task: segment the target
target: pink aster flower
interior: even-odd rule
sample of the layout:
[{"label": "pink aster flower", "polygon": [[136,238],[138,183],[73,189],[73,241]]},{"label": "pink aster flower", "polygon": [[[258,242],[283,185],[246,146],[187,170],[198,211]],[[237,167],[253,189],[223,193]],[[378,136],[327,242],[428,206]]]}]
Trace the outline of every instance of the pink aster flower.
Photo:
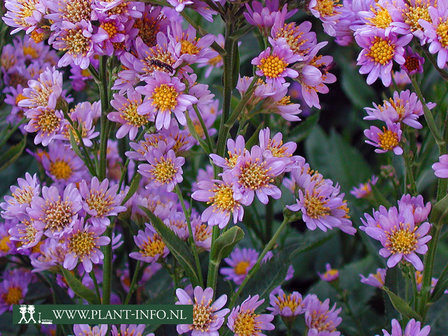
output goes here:
[{"label": "pink aster flower", "polygon": [[87,336],[85,335],[94,336],[106,336],[108,330],[108,326],[106,325],[94,326],[93,327],[86,324],[75,324],[73,328],[74,335],[77,336]]},{"label": "pink aster flower", "polygon": [[198,99],[193,96],[183,93],[185,86],[177,77],[171,77],[168,73],[158,72],[147,81],[147,85],[143,87],[138,87],[136,90],[146,96],[144,103],[138,107],[138,113],[141,115],[145,115],[149,114],[151,117],[155,117],[155,124],[158,131],[162,128],[168,129],[171,121],[171,114],[174,114],[181,125],[186,125],[186,119],[184,113],[190,105],[197,103]]},{"label": "pink aster flower", "polygon": [[295,291],[288,295],[281,289],[276,290],[278,291],[273,291],[270,295],[270,307],[266,308],[271,311],[273,315],[279,315],[283,318],[289,319],[293,319],[297,316],[305,312],[305,306],[306,302],[304,302],[302,296],[299,292]]},{"label": "pink aster flower", "polygon": [[383,328],[383,336],[428,336],[430,332],[431,328],[429,325],[425,326],[421,329],[421,322],[414,320],[416,319],[411,319],[406,326],[404,331],[397,319],[393,319],[391,322],[392,327],[391,334]]},{"label": "pink aster flower", "polygon": [[218,225],[220,229],[224,228],[229,222],[232,215],[234,224],[242,220],[244,215],[244,209],[240,202],[235,199],[233,193],[233,184],[229,175],[223,175],[223,180],[207,179],[203,179],[197,182],[197,190],[190,196],[197,201],[206,202],[211,205],[202,213],[201,219],[205,222],[212,226]]},{"label": "pink aster flower", "polygon": [[139,250],[138,252],[133,252],[128,255],[132,258],[143,261],[149,263],[157,262],[160,259],[164,258],[168,255],[169,251],[162,239],[150,224],[146,223],[144,231],[140,230],[136,236],[134,236],[134,240]]},{"label": "pink aster flower", "polygon": [[375,150],[376,153],[385,153],[392,150],[395,155],[402,155],[403,150],[400,146],[401,137],[402,133],[399,123],[388,123],[387,128],[383,126],[383,132],[377,126],[372,126],[368,129],[364,131],[364,135],[368,138],[365,142],[373,146],[377,147]]},{"label": "pink aster flower", "polygon": [[225,276],[225,280],[232,280],[236,285],[240,285],[243,281],[252,267],[256,264],[259,254],[256,250],[248,248],[235,248],[232,252],[229,257],[225,258],[224,260],[230,267],[221,268],[220,273]]},{"label": "pink aster flower", "polygon": [[103,20],[101,20],[101,23],[98,29],[98,33],[107,37],[95,45],[95,50],[98,54],[113,56],[115,51],[115,46],[122,45],[126,38],[130,38],[124,34],[125,30],[125,25],[121,22],[119,20],[115,20],[111,18],[106,18]]},{"label": "pink aster flower", "polygon": [[187,222],[185,216],[183,212],[175,211],[177,212],[171,213],[169,217],[164,219],[164,221],[165,225],[171,229],[177,236],[183,240],[187,240],[189,236],[189,231]]},{"label": "pink aster flower", "polygon": [[281,16],[277,16],[276,21],[273,26],[271,30],[271,37],[275,40],[284,39],[294,54],[301,56],[304,60],[309,58],[309,53],[315,46],[317,41],[315,32],[311,31],[312,27],[312,23],[309,21],[302,22],[299,26],[294,22],[286,23],[284,18]]},{"label": "pink aster flower", "polygon": [[423,264],[417,254],[425,254],[428,249],[426,244],[432,237],[427,235],[431,228],[431,224],[427,222],[417,225],[414,218],[412,205],[400,208],[400,212],[395,206],[387,210],[383,207],[373,213],[373,217],[365,213],[365,219],[361,219],[363,226],[359,226],[361,230],[365,231],[367,235],[377,240],[382,244],[383,248],[380,249],[379,254],[385,258],[388,258],[387,262],[387,266],[391,268],[397,265],[402,260],[409,262],[419,271],[423,271]]},{"label": "pink aster flower", "polygon": [[322,281],[331,282],[338,280],[339,276],[339,272],[337,269],[333,269],[329,263],[326,264],[326,269],[325,273],[321,274],[323,273],[318,272],[318,274]]},{"label": "pink aster flower", "polygon": [[25,215],[26,213],[26,208],[29,207],[33,199],[40,194],[40,184],[36,174],[32,176],[28,173],[25,174],[25,179],[21,178],[17,178],[17,186],[10,186],[11,196],[7,195],[4,196],[4,202],[0,203],[0,207],[4,210],[1,214],[3,218],[10,219],[15,219],[22,214]]},{"label": "pink aster flower", "polygon": [[361,279],[361,283],[369,285],[374,287],[381,288],[383,287],[385,283],[386,273],[386,269],[378,268],[374,274],[369,274],[367,278],[360,274]]},{"label": "pink aster flower", "polygon": [[229,169],[233,169],[235,166],[238,158],[248,151],[245,148],[245,141],[243,136],[238,135],[236,140],[230,139],[227,140],[227,148],[228,158],[223,158],[215,154],[210,154],[210,157],[215,165],[224,168],[224,170]]},{"label": "pink aster flower", "polygon": [[17,268],[10,271],[4,271],[0,285],[0,315],[8,311],[12,311],[14,305],[20,304],[24,302],[25,297],[28,291],[28,287],[32,280],[32,275],[30,271],[22,268]]},{"label": "pink aster flower", "polygon": [[259,294],[252,297],[250,295],[242,304],[232,309],[232,310],[228,318],[227,325],[229,329],[233,332],[235,336],[251,335],[258,336],[264,336],[263,330],[274,330],[275,328],[271,322],[274,318],[274,316],[270,314],[256,314],[255,311],[259,306],[263,304],[264,299],[259,300]]},{"label": "pink aster flower", "polygon": [[330,301],[328,298],[323,302],[320,301],[316,295],[312,294],[305,298],[306,303],[305,310],[305,322],[308,329],[308,336],[339,336],[340,332],[335,328],[342,322],[342,318],[338,316],[342,309],[336,309],[336,303],[330,310]]},{"label": "pink aster flower", "polygon": [[70,232],[77,217],[79,212],[82,209],[81,196],[73,183],[69,185],[65,187],[63,192],[61,195],[55,186],[48,187],[44,186],[42,189],[42,197],[36,197],[31,201],[31,206],[27,208],[27,213],[33,221],[33,225],[38,231],[42,231],[47,236],[51,238],[60,238],[65,232]]},{"label": "pink aster flower", "polygon": [[283,143],[283,136],[281,132],[276,133],[271,139],[271,132],[269,128],[266,128],[259,131],[259,143],[260,147],[264,152],[264,156],[268,158],[273,157],[282,158],[286,159],[285,162],[285,171],[290,171],[295,163],[296,159],[293,155],[298,145],[294,142]]},{"label": "pink aster flower", "polygon": [[108,119],[121,124],[121,125],[116,134],[117,139],[123,138],[128,133],[130,140],[134,140],[140,128],[148,123],[152,119],[145,115],[138,114],[138,109],[142,104],[142,98],[140,94],[132,88],[131,88],[126,91],[126,98],[121,94],[114,94],[110,105],[117,111],[108,114]]},{"label": "pink aster flower", "polygon": [[121,194],[117,194],[118,184],[112,185],[110,184],[108,179],[105,179],[100,183],[97,177],[93,177],[89,185],[86,180],[82,180],[79,186],[80,193],[84,201],[83,206],[84,210],[90,215],[89,221],[94,225],[101,225],[106,226],[110,224],[109,216],[116,216],[121,212],[126,211],[126,207],[120,205],[124,196]]},{"label": "pink aster flower", "polygon": [[355,187],[349,192],[353,195],[358,199],[368,197],[372,192],[372,186],[377,184],[378,179],[379,178],[373,175],[372,176],[366,183],[362,183],[357,187]]},{"label": "pink aster flower", "polygon": [[368,34],[374,31],[383,31],[385,36],[388,36],[396,32],[399,28],[395,25],[393,25],[392,13],[395,8],[393,4],[387,0],[379,0],[370,6],[369,10],[365,11],[360,11],[358,14],[361,19],[363,24],[356,27],[356,34]]},{"label": "pink aster flower", "polygon": [[65,124],[64,117],[62,111],[47,107],[38,107],[38,108],[27,110],[24,115],[29,119],[28,123],[24,128],[25,131],[31,133],[37,132],[33,142],[37,145],[41,143],[44,146],[48,146],[48,144],[60,134],[63,128],[64,122]]},{"label": "pink aster flower", "polygon": [[76,220],[72,230],[65,238],[67,241],[67,253],[63,263],[63,267],[69,270],[73,270],[77,266],[78,262],[82,263],[84,270],[88,273],[92,271],[92,264],[101,264],[104,257],[100,247],[109,244],[111,238],[102,235],[106,229],[106,226],[100,225],[85,225],[82,220]]},{"label": "pink aster flower", "polygon": [[184,9],[186,5],[190,5],[193,4],[193,1],[189,0],[168,0],[168,3],[174,7],[177,12],[182,12]]},{"label": "pink aster flower", "polygon": [[252,60],[250,64],[256,65],[257,69],[256,74],[259,76],[264,76],[267,83],[272,83],[279,84],[284,83],[286,77],[294,78],[298,76],[298,72],[288,67],[289,65],[302,59],[299,55],[294,54],[284,40],[278,43],[273,40],[271,40],[274,45],[271,50],[270,46],[257,57]]},{"label": "pink aster flower", "polygon": [[393,61],[401,65],[405,63],[404,52],[404,47],[412,40],[412,35],[408,35],[398,38],[393,34],[387,36],[382,32],[378,31],[373,34],[359,34],[355,35],[355,39],[358,45],[363,49],[359,55],[356,63],[361,66],[359,72],[362,74],[368,74],[367,79],[367,84],[371,85],[373,83],[379,78],[381,78],[383,85],[387,87],[391,84],[391,72],[393,65]]},{"label": "pink aster flower", "polygon": [[191,331],[191,334],[197,336],[218,336],[219,332],[218,331],[224,323],[225,317],[230,311],[226,308],[222,309],[227,301],[227,295],[222,295],[213,303],[213,289],[209,287],[204,289],[198,286],[194,288],[193,295],[192,297],[184,290],[180,288],[176,289],[176,295],[179,300],[175,303],[178,305],[193,305],[193,324],[183,324],[177,325],[177,331],[180,335]]},{"label": "pink aster flower", "polygon": [[[77,104],[74,108],[69,111],[69,115],[71,119],[79,130],[82,138],[82,141],[86,147],[91,147],[93,144],[92,139],[98,137],[99,132],[95,130],[95,123],[97,116],[101,116],[101,105],[100,100],[92,103],[88,102],[84,102]],[[80,142],[74,128],[71,124],[67,122],[64,125],[61,138],[66,141],[70,141],[72,133],[76,142],[79,144]]]},{"label": "pink aster flower", "polygon": [[429,214],[431,210],[431,202],[427,202],[425,205],[422,195],[412,196],[409,194],[404,194],[401,198],[397,203],[399,212],[410,206],[412,209],[412,213],[414,218],[415,224],[419,224],[427,220]]},{"label": "pink aster flower", "polygon": [[446,155],[442,155],[439,157],[439,161],[435,163],[432,166],[433,171],[434,169],[434,174],[439,178],[448,178],[448,154],[444,154]]},{"label": "pink aster flower", "polygon": [[341,15],[341,7],[340,0],[311,0],[308,4],[308,8],[313,15],[321,20],[323,25],[324,30],[327,34],[331,36],[335,36],[336,34],[335,26]]},{"label": "pink aster flower", "polygon": [[10,236],[10,240],[14,242],[20,242],[20,247],[18,247],[18,250],[25,250],[33,247],[37,245],[41,240],[43,235],[43,231],[38,231],[32,224],[33,221],[28,216],[24,215],[20,217],[19,222],[14,225],[7,231]]},{"label": "pink aster flower", "polygon": [[147,187],[151,185],[166,187],[166,190],[170,192],[174,190],[175,185],[183,181],[182,173],[183,174],[182,166],[185,164],[185,158],[176,156],[175,152],[162,142],[159,147],[154,149],[147,154],[146,154],[145,158],[149,164],[140,164],[137,171],[143,176],[148,178],[150,182]]},{"label": "pink aster flower", "polygon": [[13,35],[21,30],[25,30],[26,34],[29,34],[38,27],[47,9],[43,1],[39,0],[30,0],[26,1],[16,0],[6,0],[4,4],[7,10],[3,18],[3,20],[7,25],[15,28],[12,32]]}]

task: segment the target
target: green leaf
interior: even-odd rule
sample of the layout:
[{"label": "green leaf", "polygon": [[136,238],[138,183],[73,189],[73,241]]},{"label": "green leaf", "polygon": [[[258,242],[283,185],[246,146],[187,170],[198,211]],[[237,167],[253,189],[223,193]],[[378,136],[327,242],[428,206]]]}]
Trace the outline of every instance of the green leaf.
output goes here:
[{"label": "green leaf", "polygon": [[195,271],[194,260],[192,255],[185,242],[180,239],[175,233],[164,224],[160,218],[155,215],[148,209],[144,207],[140,206],[141,209],[146,213],[150,220],[153,226],[173,255],[180,264],[193,284],[193,286],[202,285],[199,280],[198,276]]},{"label": "green leaf", "polygon": [[234,62],[232,72],[232,87],[236,87],[236,86],[238,82],[240,71],[240,62],[239,51],[238,42],[236,41],[234,42],[233,43],[233,58]]},{"label": "green leaf", "polygon": [[130,187],[128,192],[125,197],[121,203],[123,205],[133,196],[139,187],[139,184],[142,177],[140,174],[136,173],[132,179]]},{"label": "green leaf", "polygon": [[94,292],[83,285],[75,276],[75,275],[68,270],[62,267],[61,266],[61,270],[68,285],[75,293],[77,295],[82,298],[86,300],[91,304],[100,304],[100,302],[97,296]]},{"label": "green leaf", "polygon": [[383,289],[388,295],[391,302],[395,309],[403,315],[410,319],[414,318],[421,321],[422,317],[410,307],[408,303],[402,299],[402,298],[391,291],[386,287],[383,287]]},{"label": "green leaf", "polygon": [[432,209],[430,218],[430,222],[437,226],[442,224],[444,219],[445,219],[448,214],[448,195],[446,195],[446,196],[435,204]]},{"label": "green leaf", "polygon": [[226,257],[230,254],[234,247],[239,241],[243,239],[244,233],[242,229],[238,226],[234,226],[222,234],[216,239],[213,247],[211,251],[211,260],[215,261],[219,261]]},{"label": "green leaf", "polygon": [[311,132],[319,120],[320,114],[320,112],[318,111],[305,119],[305,120],[299,123],[299,125],[294,128],[290,133],[290,141],[294,141],[294,142],[298,143],[304,140]]},{"label": "green leaf", "polygon": [[0,155],[0,171],[4,170],[5,169],[17,160],[21,155],[25,147],[26,143],[26,136],[24,136],[21,141],[17,144],[9,148],[7,151]]}]

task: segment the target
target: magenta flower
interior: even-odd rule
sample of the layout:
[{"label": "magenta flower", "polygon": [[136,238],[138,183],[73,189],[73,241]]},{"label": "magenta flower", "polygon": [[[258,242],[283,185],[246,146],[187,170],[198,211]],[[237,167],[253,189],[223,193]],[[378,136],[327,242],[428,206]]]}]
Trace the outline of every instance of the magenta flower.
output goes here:
[{"label": "magenta flower", "polygon": [[224,322],[226,316],[230,310],[226,308],[222,309],[227,301],[227,295],[222,295],[213,303],[213,289],[209,287],[204,289],[198,286],[194,288],[193,297],[189,295],[186,291],[180,288],[176,289],[176,295],[179,300],[175,303],[178,305],[193,305],[193,324],[183,324],[177,325],[177,331],[180,335],[191,331],[191,335],[200,336],[217,336],[219,335],[218,331]]},{"label": "magenta flower", "polygon": [[163,72],[157,72],[152,78],[148,79],[146,86],[137,88],[137,91],[145,95],[146,97],[144,103],[137,108],[139,115],[150,115],[151,117],[155,117],[155,124],[157,129],[159,130],[163,128],[168,129],[171,121],[171,114],[174,114],[181,125],[186,125],[186,119],[184,113],[189,106],[198,102],[196,97],[183,93],[185,86],[177,77],[172,77],[168,74]]},{"label": "magenta flower", "polygon": [[250,64],[256,65],[257,69],[256,74],[259,76],[264,76],[267,83],[272,83],[279,84],[284,83],[286,77],[294,78],[298,76],[298,72],[288,67],[291,64],[301,60],[300,56],[294,54],[284,40],[278,43],[272,40],[275,46],[272,47],[272,52],[270,47],[260,53],[260,55],[252,60]]},{"label": "magenta flower", "polygon": [[117,194],[118,184],[111,186],[107,178],[100,183],[97,177],[93,177],[89,184],[84,180],[82,180],[79,186],[80,193],[84,201],[83,206],[84,210],[90,215],[89,221],[94,225],[99,225],[106,226],[110,224],[109,216],[116,216],[121,212],[126,211],[126,207],[120,205],[124,196],[121,194]]},{"label": "magenta flower", "polygon": [[17,181],[18,186],[10,186],[11,196],[7,195],[4,196],[4,202],[0,203],[0,207],[4,210],[1,214],[3,218],[10,219],[15,219],[21,215],[26,215],[26,208],[30,206],[33,199],[40,194],[40,184],[36,174],[32,176],[28,173],[25,174],[25,179],[21,178],[18,178]]},{"label": "magenta flower", "polygon": [[263,304],[264,299],[259,300],[259,295],[252,296],[254,297],[249,296],[242,304],[232,309],[232,310],[228,318],[227,325],[229,329],[233,332],[235,336],[251,335],[258,336],[264,336],[263,331],[266,330],[274,330],[275,328],[271,322],[274,318],[274,316],[270,314],[256,314],[255,311],[259,306]]},{"label": "magenta flower", "polygon": [[424,199],[421,195],[413,196],[409,194],[404,194],[401,198],[397,203],[399,212],[410,206],[412,209],[412,213],[414,218],[415,224],[419,224],[427,220],[429,214],[431,210],[431,202],[424,203]]},{"label": "magenta flower", "polygon": [[140,128],[148,123],[152,119],[145,115],[138,114],[138,109],[142,104],[142,96],[132,88],[127,90],[127,98],[120,94],[114,94],[110,105],[117,111],[108,114],[108,119],[121,124],[121,125],[116,134],[117,139],[123,138],[128,133],[130,140],[134,140]]},{"label": "magenta flower", "polygon": [[236,285],[240,285],[243,281],[252,267],[256,264],[259,254],[256,250],[247,248],[239,249],[241,248],[235,248],[229,256],[223,260],[231,267],[225,267],[221,268],[220,273],[225,276],[225,280],[230,280],[234,281]]},{"label": "magenta flower", "polygon": [[448,154],[444,154],[446,155],[442,155],[439,157],[439,161],[435,163],[432,166],[433,171],[434,169],[434,174],[439,178],[448,178]]},{"label": "magenta flower", "polygon": [[330,301],[328,298],[323,302],[320,301],[316,295],[312,294],[307,296],[304,300],[306,302],[305,309],[305,322],[308,329],[308,336],[318,336],[322,335],[329,336],[339,336],[340,332],[335,328],[342,322],[342,318],[338,316],[342,309],[336,309],[336,303],[330,310]]},{"label": "magenta flower", "polygon": [[7,25],[16,28],[10,33],[15,34],[21,30],[25,30],[27,35],[29,34],[38,27],[47,9],[43,1],[39,0],[30,0],[26,1],[16,0],[6,0],[4,5],[7,10],[3,18],[3,20]]},{"label": "magenta flower", "polygon": [[41,143],[44,146],[48,146],[48,144],[60,134],[63,128],[64,124],[64,119],[62,111],[47,107],[38,107],[38,108],[27,110],[24,115],[30,120],[28,124],[24,127],[24,130],[30,133],[38,132],[33,140],[36,145]]},{"label": "magenta flower", "polygon": [[279,315],[283,318],[291,319],[305,312],[305,306],[306,302],[303,301],[302,296],[299,292],[295,291],[288,295],[281,289],[276,290],[278,291],[274,290],[270,295],[270,303],[271,307],[266,308],[271,311],[273,315]]},{"label": "magenta flower", "polygon": [[431,328],[429,325],[425,326],[421,329],[421,322],[414,320],[416,319],[411,319],[406,326],[404,332],[398,320],[394,319],[391,322],[392,327],[391,334],[383,328],[383,336],[428,336],[430,332]]},{"label": "magenta flower", "polygon": [[220,229],[224,228],[229,222],[232,215],[234,224],[243,219],[244,213],[244,209],[239,201],[235,200],[233,190],[233,184],[229,175],[223,175],[223,180],[208,179],[204,179],[197,182],[197,190],[190,196],[197,201],[206,202],[211,205],[202,213],[201,219],[205,222],[212,226],[218,225]]},{"label": "magenta flower", "polygon": [[93,327],[86,324],[75,324],[73,328],[74,335],[77,336],[87,336],[85,335],[94,336],[106,336],[108,330],[108,326],[106,325],[94,326]]},{"label": "magenta flower", "polygon": [[275,40],[284,39],[294,54],[298,55],[305,59],[308,59],[309,53],[315,46],[317,41],[316,38],[316,33],[311,31],[312,27],[312,23],[309,21],[305,21],[298,25],[294,22],[286,23],[285,18],[281,16],[277,16],[276,21],[273,26],[271,30],[271,37]]},{"label": "magenta flower", "polygon": [[392,150],[395,155],[402,155],[403,150],[400,146],[401,137],[402,133],[399,123],[388,123],[387,128],[383,126],[383,132],[377,126],[372,126],[368,129],[364,131],[364,135],[368,138],[365,142],[373,146],[377,147],[375,150],[376,153],[385,153]]},{"label": "magenta flower", "polygon": [[106,229],[106,226],[100,225],[84,225],[83,220],[76,220],[70,233],[64,237],[67,241],[67,252],[63,263],[63,267],[69,270],[73,270],[77,266],[78,262],[82,263],[84,270],[88,273],[92,271],[92,264],[101,264],[104,257],[100,247],[109,244],[111,238],[102,235]]},{"label": "magenta flower", "polygon": [[12,311],[14,305],[20,304],[24,302],[25,297],[28,291],[28,287],[32,280],[32,275],[30,271],[22,268],[17,268],[10,271],[3,271],[3,278],[0,284],[0,315],[8,311]]},{"label": "magenta flower", "polygon": [[143,261],[149,263],[157,262],[159,259],[164,258],[168,255],[169,251],[162,239],[150,224],[146,223],[145,226],[145,231],[139,230],[137,236],[134,236],[134,240],[139,250],[138,252],[133,252],[128,255],[132,258]]},{"label": "magenta flower", "polygon": [[60,238],[63,234],[71,231],[75,220],[77,219],[79,212],[82,208],[81,196],[78,190],[73,184],[68,184],[61,195],[55,186],[47,187],[45,185],[42,189],[42,197],[36,197],[31,201],[31,206],[27,208],[27,213],[33,221],[33,225],[38,231],[42,231],[47,236],[51,238]]},{"label": "magenta flower", "polygon": [[393,61],[401,65],[405,63],[404,52],[404,47],[409,43],[412,38],[412,35],[408,35],[398,38],[393,34],[387,36],[382,32],[378,31],[371,34],[359,34],[355,35],[355,39],[358,45],[363,49],[359,55],[357,64],[361,66],[359,72],[362,74],[368,74],[367,80],[367,84],[371,85],[373,83],[379,78],[381,78],[383,85],[387,87],[391,84],[391,72],[393,64]]},{"label": "magenta flower", "polygon": [[374,287],[381,288],[383,287],[385,283],[386,273],[386,269],[378,268],[375,274],[369,274],[367,278],[360,274],[361,279],[360,282]]},{"label": "magenta flower", "polygon": [[423,264],[417,254],[425,254],[428,249],[426,244],[432,237],[427,235],[431,228],[431,224],[427,222],[417,225],[414,218],[412,206],[402,206],[399,211],[396,207],[392,207],[388,210],[381,206],[380,211],[374,211],[373,217],[365,213],[365,219],[361,219],[363,226],[359,226],[361,230],[365,231],[367,235],[377,240],[382,244],[383,248],[380,249],[379,254],[385,258],[388,258],[387,262],[387,266],[391,268],[395,266],[402,260],[409,262],[419,271],[423,271]]},{"label": "magenta flower", "polygon": [[372,176],[366,183],[362,183],[357,187],[355,187],[349,192],[358,199],[363,198],[367,198],[372,192],[372,186],[377,184],[378,179],[379,178],[373,175]]},{"label": "magenta flower", "polygon": [[318,274],[322,281],[331,282],[338,280],[339,276],[339,272],[337,269],[333,269],[329,263],[326,264],[326,269],[325,273],[321,274],[323,273],[318,272]]}]

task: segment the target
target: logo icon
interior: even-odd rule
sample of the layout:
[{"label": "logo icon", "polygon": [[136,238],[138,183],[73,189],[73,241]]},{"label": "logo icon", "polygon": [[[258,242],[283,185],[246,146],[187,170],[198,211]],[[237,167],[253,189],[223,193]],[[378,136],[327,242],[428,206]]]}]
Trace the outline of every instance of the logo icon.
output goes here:
[{"label": "logo icon", "polygon": [[[33,305],[20,305],[19,310],[19,312],[21,316],[19,321],[18,324],[28,324],[32,321],[35,325],[37,323],[34,317],[35,313],[35,306]],[[28,313],[28,317],[27,319],[27,315]]]}]

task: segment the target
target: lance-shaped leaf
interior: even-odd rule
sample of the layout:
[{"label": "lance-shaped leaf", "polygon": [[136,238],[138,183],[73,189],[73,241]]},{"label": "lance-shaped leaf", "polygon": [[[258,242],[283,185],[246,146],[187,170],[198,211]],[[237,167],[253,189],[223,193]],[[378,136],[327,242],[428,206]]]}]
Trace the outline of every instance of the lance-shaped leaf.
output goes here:
[{"label": "lance-shaped leaf", "polygon": [[21,155],[25,147],[26,143],[26,136],[22,138],[22,139],[19,143],[9,148],[7,151],[0,155],[0,171],[4,170],[6,168],[16,161]]},{"label": "lance-shaped leaf", "polygon": [[394,293],[386,287],[383,287],[383,289],[388,295],[391,302],[395,309],[403,315],[410,319],[413,318],[420,321],[422,320],[422,318],[417,312],[412,309],[406,301],[405,301],[399,296]]},{"label": "lance-shaped leaf", "polygon": [[211,260],[215,261],[219,261],[226,257],[230,254],[234,247],[239,241],[243,239],[244,233],[242,229],[238,226],[234,226],[228,230],[221,235],[216,239],[211,252]]},{"label": "lance-shaped leaf", "polygon": [[100,304],[99,298],[97,296],[94,292],[83,285],[75,276],[75,275],[68,270],[62,267],[61,266],[61,270],[68,285],[75,293],[78,296],[85,299],[86,300],[91,304]]},{"label": "lance-shaped leaf", "polygon": [[137,173],[134,176],[132,179],[130,187],[128,192],[125,197],[121,203],[123,205],[133,196],[139,187],[139,184],[142,177],[141,175]]},{"label": "lance-shaped leaf", "polygon": [[170,251],[182,267],[191,281],[194,286],[202,286],[199,280],[199,278],[195,271],[194,262],[193,256],[190,251],[185,242],[180,239],[175,233],[164,224],[160,218],[155,215],[148,209],[144,207],[140,206],[141,209],[146,213],[150,220],[154,228],[161,237],[164,242]]}]

